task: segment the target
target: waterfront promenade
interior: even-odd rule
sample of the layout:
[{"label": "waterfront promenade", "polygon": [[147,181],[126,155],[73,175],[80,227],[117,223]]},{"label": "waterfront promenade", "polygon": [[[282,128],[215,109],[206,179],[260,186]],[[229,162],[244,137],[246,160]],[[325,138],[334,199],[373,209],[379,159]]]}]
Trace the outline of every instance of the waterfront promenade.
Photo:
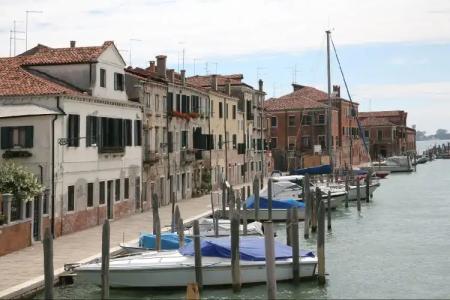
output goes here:
[{"label": "waterfront promenade", "polygon": [[[0,258],[0,298],[5,298],[13,292],[37,283],[43,280],[43,247],[41,242],[36,242],[32,246],[1,257]],[[54,240],[54,265],[55,273],[59,273],[62,269],[64,264],[77,262],[101,254],[101,247],[102,225],[78,232],[60,237]],[[123,240],[128,241],[136,239],[142,231],[152,232],[152,210],[140,213],[122,219],[111,221],[111,248],[118,246]],[[185,221],[189,218],[195,217],[210,211],[210,193],[201,197],[189,199],[177,203],[180,209],[181,216]],[[171,214],[171,205],[160,207],[159,212],[162,226],[170,226]]]}]

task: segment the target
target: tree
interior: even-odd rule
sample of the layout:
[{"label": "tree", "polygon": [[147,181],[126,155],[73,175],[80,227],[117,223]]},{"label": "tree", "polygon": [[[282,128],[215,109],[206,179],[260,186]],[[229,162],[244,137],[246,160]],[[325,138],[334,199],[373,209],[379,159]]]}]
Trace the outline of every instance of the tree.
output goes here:
[{"label": "tree", "polygon": [[438,139],[446,139],[450,138],[450,134],[448,133],[446,129],[437,129],[436,132],[435,137]]},{"label": "tree", "polygon": [[12,161],[8,161],[0,163],[0,193],[9,193],[13,194],[14,198],[18,200],[30,200],[39,194],[43,191],[43,187],[38,181],[35,175],[26,169],[22,166],[17,165]]}]

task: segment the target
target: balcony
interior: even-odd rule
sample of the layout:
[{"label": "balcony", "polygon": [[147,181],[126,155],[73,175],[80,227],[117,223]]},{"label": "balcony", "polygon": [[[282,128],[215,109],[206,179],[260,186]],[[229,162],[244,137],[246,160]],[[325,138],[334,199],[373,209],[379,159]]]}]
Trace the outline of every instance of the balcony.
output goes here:
[{"label": "balcony", "polygon": [[161,155],[158,153],[154,151],[146,150],[144,153],[144,163],[151,165],[153,165],[157,163],[161,159]]},{"label": "balcony", "polygon": [[182,165],[186,165],[191,163],[195,161],[195,151],[190,149],[180,150],[180,164]]}]

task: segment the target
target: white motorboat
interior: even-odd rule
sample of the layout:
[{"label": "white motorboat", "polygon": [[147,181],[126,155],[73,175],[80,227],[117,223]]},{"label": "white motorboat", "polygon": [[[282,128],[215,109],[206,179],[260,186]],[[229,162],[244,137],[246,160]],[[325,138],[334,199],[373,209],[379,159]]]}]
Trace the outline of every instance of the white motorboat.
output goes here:
[{"label": "white motorboat", "polygon": [[[272,211],[272,221],[285,221],[287,217],[287,209],[285,208],[273,208]],[[242,209],[240,212],[240,218],[243,220],[244,216],[249,220],[255,220],[255,209],[251,208],[250,208],[246,210],[246,214],[244,215],[244,211]],[[259,208],[258,218],[260,221],[264,221],[269,219],[269,210],[266,208]],[[305,212],[304,207],[299,207],[297,208],[298,214],[298,219],[300,220],[304,220],[305,214]],[[225,216],[229,219],[229,207],[227,207],[225,212]],[[219,210],[219,215],[221,215],[221,210]]]},{"label": "white motorboat", "polygon": [[384,161],[378,162],[374,162],[373,161],[372,166],[361,167],[361,169],[373,169],[371,170],[376,171],[383,170],[381,171],[399,172],[412,172],[413,170],[412,164],[411,160],[409,156],[394,156],[388,158]]},{"label": "white motorboat", "polygon": [[[152,251],[130,256],[123,257],[109,260],[109,282],[111,287],[118,288],[141,287],[151,288],[176,287],[185,287],[190,283],[195,282],[195,267],[194,256],[180,254],[181,249],[160,252]],[[231,268],[231,259],[228,257],[206,256],[202,246],[202,268],[203,286],[232,285]],[[248,246],[241,246],[240,251],[240,276],[242,284],[259,283],[266,282],[266,265],[264,252],[262,259],[248,260],[241,259],[248,254],[243,253]],[[95,262],[76,266],[73,270],[77,275],[77,280],[85,281],[99,285],[101,284],[101,262]],[[293,279],[292,265],[292,258],[288,256],[282,256],[276,260],[275,276],[278,281]],[[317,258],[312,254],[302,254],[300,261],[300,278],[309,278],[314,276],[317,263]],[[259,239],[253,249],[263,253],[264,238],[252,237]],[[277,248],[280,244],[276,242],[275,254],[277,255]],[[241,237],[241,245],[245,242],[245,238]],[[282,244],[284,248],[289,247]]]},{"label": "white motorboat", "polygon": [[[348,197],[349,201],[357,200],[357,186],[355,185],[351,185],[349,186]],[[360,199],[366,199],[366,186],[365,184],[361,184],[360,187]],[[378,183],[372,183],[369,187],[369,195],[373,195],[374,191],[381,185],[377,182]]]}]

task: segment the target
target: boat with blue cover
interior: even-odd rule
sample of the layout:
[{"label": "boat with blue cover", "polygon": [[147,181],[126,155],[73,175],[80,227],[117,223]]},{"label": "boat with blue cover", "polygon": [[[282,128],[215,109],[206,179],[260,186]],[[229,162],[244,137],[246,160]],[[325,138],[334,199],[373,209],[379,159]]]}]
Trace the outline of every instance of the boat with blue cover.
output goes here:
[{"label": "boat with blue cover", "polygon": [[[188,283],[195,282],[195,265],[193,253],[193,242],[178,250],[158,251],[152,251],[141,253],[136,255],[111,259],[109,265],[109,281],[111,287],[119,288],[142,287],[151,288],[186,287]],[[203,286],[232,285],[231,270],[231,245],[230,236],[220,238],[201,238]],[[242,284],[266,283],[266,275],[264,237],[240,236],[240,274]],[[289,280],[293,278],[292,248],[288,246],[275,241],[275,255],[276,259],[275,276],[278,281]],[[101,285],[101,263],[99,259],[91,263],[80,265],[74,268],[78,280]],[[300,278],[313,278],[318,258],[310,251],[301,251],[300,266]]]}]

